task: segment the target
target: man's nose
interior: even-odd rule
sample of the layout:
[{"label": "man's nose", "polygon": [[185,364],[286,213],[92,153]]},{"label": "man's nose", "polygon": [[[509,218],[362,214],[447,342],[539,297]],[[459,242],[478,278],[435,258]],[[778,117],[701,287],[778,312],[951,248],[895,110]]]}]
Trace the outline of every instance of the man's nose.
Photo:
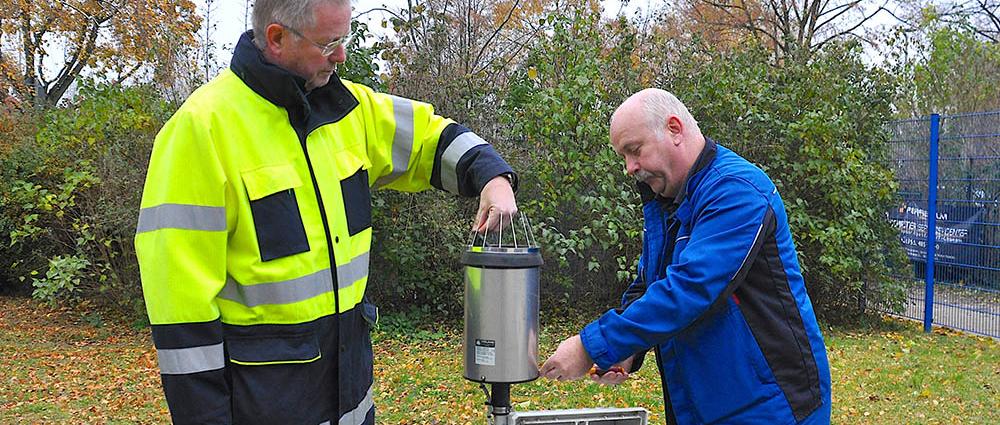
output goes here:
[{"label": "man's nose", "polygon": [[333,53],[328,56],[328,60],[336,64],[343,64],[346,60],[346,50],[345,46],[341,45],[336,48]]},{"label": "man's nose", "polygon": [[626,160],[626,173],[630,176],[632,176],[636,174],[640,169],[638,162],[633,160]]}]

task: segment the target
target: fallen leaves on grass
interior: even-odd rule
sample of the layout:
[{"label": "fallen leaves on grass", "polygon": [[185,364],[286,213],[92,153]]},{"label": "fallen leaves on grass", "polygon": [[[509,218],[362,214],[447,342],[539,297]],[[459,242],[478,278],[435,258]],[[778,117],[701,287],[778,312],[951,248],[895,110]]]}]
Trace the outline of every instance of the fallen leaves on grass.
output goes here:
[{"label": "fallen leaves on grass", "polygon": [[[95,327],[81,319],[81,313],[66,309],[52,309],[27,300],[0,297],[0,423],[169,423],[169,416],[161,391],[155,352],[146,329],[138,331],[108,321],[104,327]],[[848,424],[886,424],[917,423],[1000,424],[998,381],[1000,374],[1000,351],[995,340],[942,331],[923,335],[918,324],[903,321],[885,330],[827,330],[826,336],[833,381],[833,422]],[[461,331],[457,328],[409,335],[375,332],[375,398],[380,424],[459,424],[484,423],[486,416],[485,396],[478,384],[463,379]],[[513,386],[511,396],[515,409],[524,411],[594,407],[644,407],[650,411],[650,424],[663,423],[660,385],[653,361],[623,384],[612,388],[587,381],[557,382],[542,379]],[[568,321],[544,327],[540,336],[540,360],[553,351],[558,342],[580,328]]]},{"label": "fallen leaves on grass", "polygon": [[80,313],[69,309],[53,309],[24,299],[0,297],[0,370],[4,371],[0,380],[0,423],[168,423],[169,419],[160,387],[160,379],[151,342],[146,333],[115,325],[95,327],[78,320]]}]

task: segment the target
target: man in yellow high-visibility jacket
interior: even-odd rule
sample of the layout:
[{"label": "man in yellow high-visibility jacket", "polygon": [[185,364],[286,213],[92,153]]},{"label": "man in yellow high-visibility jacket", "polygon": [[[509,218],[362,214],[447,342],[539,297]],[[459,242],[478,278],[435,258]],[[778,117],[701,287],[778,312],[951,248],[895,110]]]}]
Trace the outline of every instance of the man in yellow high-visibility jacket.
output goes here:
[{"label": "man in yellow high-visibility jacket", "polygon": [[489,217],[515,213],[515,174],[488,143],[461,125],[434,114],[431,105],[386,94],[337,78],[333,68],[344,61],[351,11],[349,0],[256,0],[252,28],[238,42],[230,68],[192,94],[156,137],[143,194],[135,244],[166,397],[174,423],[223,424],[373,424],[375,412],[372,396],[372,350],[368,328],[376,317],[375,308],[364,300],[372,238],[370,187],[417,191],[434,187],[464,196],[481,196],[475,225],[479,230],[495,225]]}]

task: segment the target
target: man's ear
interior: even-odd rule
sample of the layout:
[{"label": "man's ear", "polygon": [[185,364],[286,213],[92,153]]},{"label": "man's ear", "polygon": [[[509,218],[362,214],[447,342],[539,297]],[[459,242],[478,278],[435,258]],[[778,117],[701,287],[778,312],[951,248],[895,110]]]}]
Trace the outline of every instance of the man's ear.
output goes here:
[{"label": "man's ear", "polygon": [[265,29],[265,35],[266,44],[265,51],[273,56],[280,56],[283,51],[288,48],[288,46],[291,41],[289,37],[290,33],[286,31],[282,25],[275,23],[271,23]]},{"label": "man's ear", "polygon": [[679,137],[684,131],[684,125],[682,121],[675,115],[670,115],[666,121],[665,125],[665,129],[667,133],[671,135],[673,140],[675,144],[679,143],[680,137]]}]

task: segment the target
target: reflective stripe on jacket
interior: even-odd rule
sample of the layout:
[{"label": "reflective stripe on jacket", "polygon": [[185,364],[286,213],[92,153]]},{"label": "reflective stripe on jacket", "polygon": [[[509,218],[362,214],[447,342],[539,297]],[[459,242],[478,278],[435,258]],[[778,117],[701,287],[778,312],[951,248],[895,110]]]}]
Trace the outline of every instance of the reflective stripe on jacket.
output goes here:
[{"label": "reflective stripe on jacket", "polygon": [[830,378],[824,343],[801,274],[784,207],[776,187],[762,171],[728,149],[708,141],[676,199],[645,198],[643,248],[639,264],[639,277],[626,293],[622,309],[607,312],[580,332],[584,346],[600,367],[607,368],[633,354],[654,348],[661,371],[668,424],[829,424],[830,407]]},{"label": "reflective stripe on jacket", "polygon": [[302,79],[266,62],[247,32],[238,43],[231,67],[193,93],[156,136],[143,194],[135,241],[146,304],[158,353],[166,397],[175,423],[369,424],[375,419],[372,398],[372,354],[368,327],[375,319],[374,307],[365,302],[372,239],[370,187],[406,191],[418,191],[434,187],[465,196],[476,196],[489,179],[512,171],[490,145],[464,127],[435,114],[430,104],[374,92],[370,88],[333,77],[329,84],[305,93]]}]

